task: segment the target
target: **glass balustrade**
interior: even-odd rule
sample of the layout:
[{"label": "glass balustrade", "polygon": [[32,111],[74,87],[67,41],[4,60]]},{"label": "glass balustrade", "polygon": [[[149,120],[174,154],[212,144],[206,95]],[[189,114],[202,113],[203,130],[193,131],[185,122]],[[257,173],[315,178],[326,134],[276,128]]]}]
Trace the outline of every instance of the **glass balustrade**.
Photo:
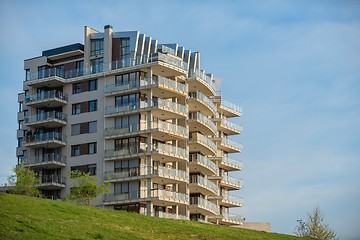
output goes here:
[{"label": "glass balustrade", "polygon": [[234,129],[235,131],[242,132],[242,126],[238,124],[231,122],[225,119],[222,119],[221,122],[221,126],[226,127],[224,128]]},{"label": "glass balustrade", "polygon": [[36,102],[39,101],[43,101],[53,99],[68,101],[68,95],[60,91],[56,90],[51,90],[49,91],[43,91],[37,94],[34,94],[27,98],[25,98],[25,102],[28,103]]},{"label": "glass balustrade", "polygon": [[209,76],[205,74],[205,71],[201,71],[197,69],[194,69],[189,71],[189,77],[194,77],[194,76],[199,78],[207,84],[214,93],[216,88],[215,84]]},{"label": "glass balustrade", "polygon": [[217,110],[217,109],[214,103],[206,96],[202,93],[198,91],[194,92],[190,92],[189,94],[190,98],[194,98],[201,102],[205,105],[209,107],[212,111],[212,112],[216,112]]},{"label": "glass balustrade", "polygon": [[35,143],[45,141],[57,141],[66,142],[67,136],[58,132],[50,132],[48,133],[41,133],[29,135],[28,134],[25,138],[25,143]]},{"label": "glass balustrade", "polygon": [[205,199],[198,197],[190,197],[190,205],[197,205],[203,208],[211,210],[213,212],[218,213],[219,211],[219,209],[216,204],[213,203]]},{"label": "glass balustrade", "polygon": [[209,189],[210,189],[215,192],[217,192],[217,185],[211,181],[199,175],[193,175],[191,176],[190,177],[190,183],[196,183],[200,185],[204,186]]},{"label": "glass balustrade", "polygon": [[199,154],[190,154],[189,159],[190,162],[196,162],[209,168],[215,172],[217,171],[217,168],[215,163],[209,159]]},{"label": "glass balustrade", "polygon": [[66,156],[63,156],[59,154],[53,153],[49,153],[51,154],[44,154],[37,156],[26,158],[26,157],[21,160],[21,164],[29,165],[34,164],[52,163],[55,162],[62,164],[66,164]]},{"label": "glass balustrade", "polygon": [[53,111],[49,112],[46,112],[30,116],[26,118],[25,119],[25,123],[33,123],[42,121],[53,120],[57,120],[66,121],[67,117],[67,115],[61,112]]},{"label": "glass balustrade", "polygon": [[192,120],[196,120],[200,122],[205,125],[209,126],[213,132],[217,132],[217,130],[216,126],[212,120],[207,117],[203,114],[199,112],[193,112],[189,114],[189,118]]},{"label": "glass balustrade", "polygon": [[242,144],[238,142],[231,140],[227,138],[222,138],[222,144],[227,146],[231,146],[230,147],[242,150],[243,148]]},{"label": "glass balustrade", "polygon": [[224,99],[222,99],[221,102],[221,106],[225,108],[230,109],[230,110],[235,112],[240,115],[241,115],[242,111],[242,108],[239,106]]}]

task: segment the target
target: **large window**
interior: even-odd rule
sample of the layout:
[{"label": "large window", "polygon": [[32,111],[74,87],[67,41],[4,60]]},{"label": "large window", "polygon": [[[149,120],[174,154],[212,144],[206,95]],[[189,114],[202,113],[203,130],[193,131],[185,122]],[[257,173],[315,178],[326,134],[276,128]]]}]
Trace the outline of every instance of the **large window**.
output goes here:
[{"label": "large window", "polygon": [[143,72],[134,72],[125,74],[119,75],[117,75],[115,79],[115,84],[118,85],[130,85],[130,87],[138,87],[140,84],[140,79],[144,79],[145,77],[145,73]]},{"label": "large window", "polygon": [[90,121],[92,122],[87,122],[75,124],[71,125],[71,135],[73,136],[88,133],[93,133],[97,131],[97,121]]},{"label": "large window", "polygon": [[136,108],[139,104],[139,95],[138,93],[134,93],[129,95],[119,96],[115,98],[115,105],[119,107],[124,106],[129,106],[130,109],[136,109]]},{"label": "large window", "polygon": [[98,80],[96,79],[95,79],[88,81],[84,82],[76,83],[73,84],[73,94],[78,94],[83,92],[92,91],[93,91],[97,90],[98,86]]},{"label": "large window", "polygon": [[71,154],[72,156],[76,156],[92,154],[96,154],[97,152],[97,143],[95,142],[91,142],[93,143],[88,143],[76,145],[72,145],[71,148]]},{"label": "large window", "polygon": [[128,38],[122,38],[121,41],[121,58],[124,59],[125,59],[130,57],[130,39]]},{"label": "large window", "polygon": [[72,113],[73,115],[83,113],[97,111],[97,100],[93,100],[86,102],[76,103],[72,105]]},{"label": "large window", "polygon": [[97,39],[99,40],[92,40],[91,43],[91,56],[103,54],[104,50],[104,44],[102,39]]},{"label": "large window", "polygon": [[96,58],[98,59],[91,60],[91,73],[95,73],[102,72],[103,70],[103,58]]},{"label": "large window", "polygon": [[71,171],[79,171],[85,173],[90,173],[90,175],[96,175],[96,164],[88,164],[90,165],[85,165],[73,166],[71,167]]}]

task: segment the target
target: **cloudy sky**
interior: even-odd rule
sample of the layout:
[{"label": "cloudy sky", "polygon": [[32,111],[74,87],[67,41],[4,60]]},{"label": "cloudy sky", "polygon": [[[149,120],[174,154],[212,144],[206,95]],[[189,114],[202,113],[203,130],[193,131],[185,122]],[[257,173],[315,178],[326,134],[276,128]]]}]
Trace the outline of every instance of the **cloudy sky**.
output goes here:
[{"label": "cloudy sky", "polygon": [[0,183],[4,183],[15,163],[16,133],[17,93],[21,91],[24,78],[23,60],[40,55],[40,51],[78,42],[83,43],[83,28],[85,24],[101,31],[106,24],[114,26],[114,31],[137,30],[158,39],[160,43],[177,43],[191,50],[201,52],[202,68],[222,79],[222,92],[227,98],[243,107],[243,116],[235,121],[243,125],[244,134],[235,139],[243,143],[244,153],[233,156],[244,162],[246,170],[236,175],[244,180],[246,186],[236,194],[245,198],[245,207],[233,211],[245,216],[247,221],[264,221],[272,223],[272,230],[276,232],[293,233],[297,219],[305,219],[307,213],[317,205],[323,210],[326,219],[342,239],[358,239],[360,235],[360,120],[360,1],[341,0],[337,1],[267,1],[136,1],[79,1],[30,1],[2,0],[0,4],[0,99],[1,116],[0,133]]}]

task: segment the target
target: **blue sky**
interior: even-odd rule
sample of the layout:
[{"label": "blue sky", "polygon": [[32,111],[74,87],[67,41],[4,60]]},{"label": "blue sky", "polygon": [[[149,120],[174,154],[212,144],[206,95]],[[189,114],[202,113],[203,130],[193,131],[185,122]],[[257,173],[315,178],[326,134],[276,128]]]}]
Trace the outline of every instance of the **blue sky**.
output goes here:
[{"label": "blue sky", "polygon": [[244,144],[244,153],[234,156],[245,163],[245,171],[236,175],[245,181],[245,188],[236,194],[245,198],[245,207],[233,211],[245,216],[247,221],[267,221],[272,223],[272,230],[276,232],[293,233],[297,219],[305,219],[307,213],[318,204],[325,214],[325,218],[342,239],[358,239],[360,235],[360,181],[359,177],[360,161],[360,1],[166,1],[72,1],[5,1],[0,1],[0,47],[0,106],[2,113],[0,128],[2,135],[0,139],[0,183],[4,183],[15,163],[17,98],[17,93],[22,90],[22,82],[24,78],[23,60],[40,55],[43,50],[83,41],[83,27],[87,25],[99,30],[109,23],[115,31],[138,30],[157,39],[162,43],[177,42],[188,49],[201,52],[201,67],[222,79],[222,91],[227,98],[243,107],[243,116],[235,121],[243,125],[244,134],[235,139]]}]

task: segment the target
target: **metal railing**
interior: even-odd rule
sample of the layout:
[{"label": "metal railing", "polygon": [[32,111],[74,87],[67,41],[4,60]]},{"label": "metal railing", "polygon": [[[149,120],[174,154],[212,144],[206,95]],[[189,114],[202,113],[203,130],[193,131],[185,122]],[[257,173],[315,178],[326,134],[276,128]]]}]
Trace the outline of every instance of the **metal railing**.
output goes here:
[{"label": "metal railing", "polygon": [[48,90],[50,91],[45,91],[35,94],[34,94],[29,97],[25,98],[25,102],[28,103],[40,101],[42,101],[54,99],[66,101],[68,100],[68,96],[67,94],[57,90]]},{"label": "metal railing", "polygon": [[242,144],[238,142],[231,140],[227,138],[222,138],[222,144],[226,146],[230,146],[230,147],[242,150],[243,148]]},{"label": "metal railing", "polygon": [[191,155],[190,153],[189,160],[191,162],[197,162],[198,164],[206,166],[208,168],[209,168],[215,172],[217,171],[217,168],[215,163],[209,159],[197,153],[192,153]]},{"label": "metal railing", "polygon": [[234,185],[241,188],[243,185],[243,181],[240,179],[235,178],[227,175],[223,175],[222,178],[222,182],[232,185]]},{"label": "metal railing", "polygon": [[221,106],[230,110],[231,111],[235,112],[236,114],[241,115],[242,113],[242,108],[239,106],[224,99],[221,99]]},{"label": "metal railing", "polygon": [[199,112],[193,112],[189,113],[189,119],[194,120],[196,120],[200,122],[205,125],[209,126],[214,133],[218,132],[217,131],[216,124],[215,126],[214,122],[203,114]]},{"label": "metal railing", "polygon": [[224,194],[223,199],[225,202],[229,202],[234,203],[239,205],[243,205],[243,198],[231,195],[225,195]]},{"label": "metal railing", "polygon": [[199,69],[189,70],[189,77],[194,77],[194,76],[199,78],[206,84],[207,84],[212,91],[215,92],[216,87],[215,84],[209,76],[205,74],[205,71],[197,70]]},{"label": "metal railing", "polygon": [[24,142],[27,143],[35,143],[45,141],[60,141],[66,143],[67,138],[66,135],[62,134],[58,132],[49,132],[47,133],[40,133],[31,135],[27,135],[24,139]]},{"label": "metal railing", "polygon": [[57,120],[66,121],[67,117],[67,115],[61,112],[55,111],[51,111],[49,112],[45,112],[27,117],[26,119],[25,117],[25,123],[33,123],[42,121],[53,120]]},{"label": "metal railing", "polygon": [[241,168],[243,168],[243,164],[242,162],[231,158],[225,157],[222,158],[222,163],[228,165],[233,166],[239,168],[243,169]]},{"label": "metal railing", "polygon": [[243,216],[234,214],[231,214],[223,212],[222,214],[221,214],[224,219],[228,221],[241,222],[243,222],[245,220]]},{"label": "metal railing", "polygon": [[180,157],[181,158],[188,158],[189,154],[189,152],[185,149],[171,145],[167,144],[160,143],[153,145],[153,151],[156,151],[160,153],[161,154],[176,156]]},{"label": "metal railing", "polygon": [[200,175],[191,175],[190,178],[190,183],[198,183],[196,184],[201,185],[215,192],[217,192],[217,185],[211,181],[205,178]]},{"label": "metal railing", "polygon": [[189,140],[197,141],[207,146],[214,152],[218,151],[217,150],[215,143],[211,140],[203,135],[197,132],[192,132],[191,131]]},{"label": "metal railing", "polygon": [[65,185],[65,178],[58,175],[54,175],[54,174],[52,175],[43,175],[40,177],[41,183],[46,184],[50,183],[61,184]]},{"label": "metal railing", "polygon": [[238,124],[232,122],[225,119],[221,119],[221,121],[220,125],[225,127],[226,128],[232,129],[239,132],[242,132],[242,126]]},{"label": "metal railing", "polygon": [[156,62],[160,61],[181,69],[187,71],[188,69],[188,64],[178,57],[173,55],[159,52],[148,55],[138,55],[126,57],[115,61],[106,63],[102,63],[95,65],[78,69],[73,69],[68,71],[64,71],[60,69],[54,68],[48,69],[27,74],[25,80],[27,82],[40,79],[46,78],[52,76],[56,76],[64,79],[68,79],[83,76],[99,73],[106,71],[110,71],[123,68],[144,64]]},{"label": "metal railing", "polygon": [[219,211],[219,209],[216,204],[213,203],[205,199],[198,197],[190,197],[190,205],[197,205],[203,208],[208,209],[215,213],[218,213]]},{"label": "metal railing", "polygon": [[188,203],[189,201],[189,197],[187,194],[161,189],[153,189],[149,190],[146,190],[134,191],[126,193],[116,194],[108,194],[104,196],[104,201],[107,202],[125,201],[130,200],[148,198],[158,198],[165,199],[170,201]]},{"label": "metal railing", "polygon": [[26,158],[26,157],[21,159],[21,164],[25,164],[25,165],[51,163],[55,163],[66,164],[66,156],[63,156],[59,154],[53,153],[49,153],[51,154],[44,154],[37,156]]},{"label": "metal railing", "polygon": [[217,110],[217,109],[214,103],[206,96],[202,93],[198,91],[194,92],[189,92],[189,96],[190,98],[194,98],[201,102],[205,105],[209,107],[215,114]]}]

